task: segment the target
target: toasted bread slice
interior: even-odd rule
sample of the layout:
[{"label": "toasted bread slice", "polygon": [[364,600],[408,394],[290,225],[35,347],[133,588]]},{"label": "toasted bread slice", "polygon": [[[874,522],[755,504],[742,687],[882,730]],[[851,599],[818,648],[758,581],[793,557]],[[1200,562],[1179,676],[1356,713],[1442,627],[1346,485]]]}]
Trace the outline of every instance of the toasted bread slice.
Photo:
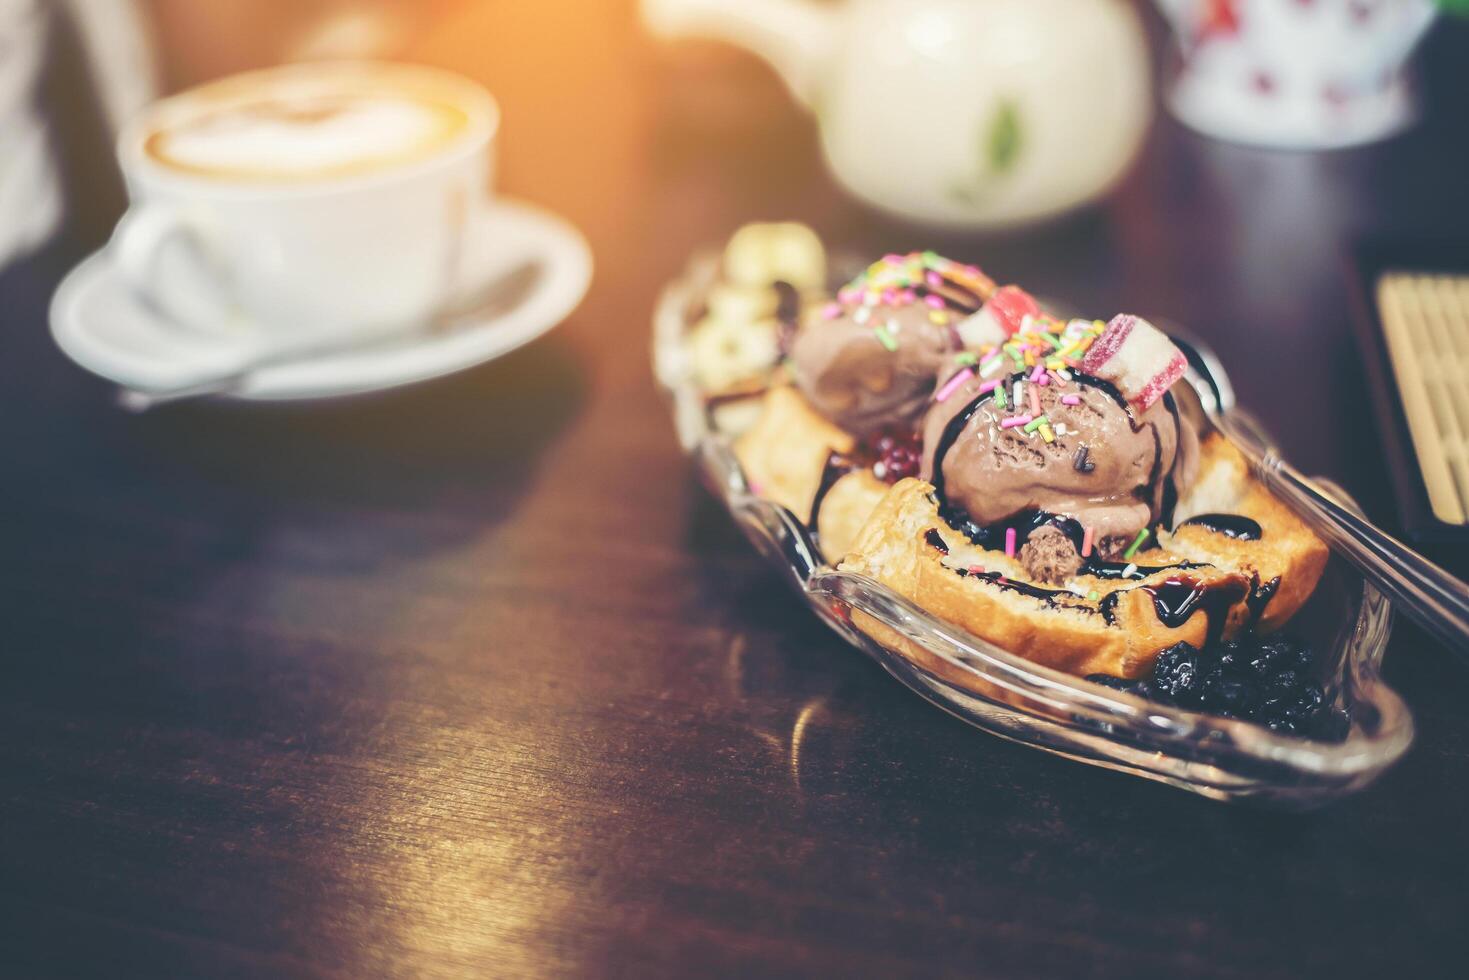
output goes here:
[{"label": "toasted bread slice", "polygon": [[[1199,481],[1180,501],[1175,514],[1175,530],[1160,534],[1160,542],[1169,550],[1188,559],[1244,572],[1253,577],[1252,608],[1256,630],[1267,633],[1279,629],[1310,598],[1325,568],[1330,550],[1290,509],[1250,475],[1247,462],[1237,448],[1213,432],[1201,444],[1202,467]],[[1242,517],[1258,529],[1259,537],[1237,537],[1238,528],[1212,526],[1207,514]]]},{"label": "toasted bread slice", "polygon": [[787,508],[801,521],[814,529],[823,552],[831,559],[844,554],[889,488],[866,467],[830,472],[826,469],[833,456],[849,453],[856,447],[856,438],[818,415],[796,389],[786,384],[770,388],[762,399],[758,419],[735,441],[734,450],[755,492]]},{"label": "toasted bread slice", "polygon": [[760,414],[753,426],[735,441],[734,450],[753,492],[791,510],[802,522],[808,519],[817,491],[821,484],[826,461],[832,452],[847,453],[856,443],[855,437],[834,425],[814,411],[799,392],[789,385],[776,385],[766,392]]},{"label": "toasted bread slice", "polygon": [[872,474],[871,468],[863,467],[840,476],[825,493],[816,512],[816,530],[818,543],[829,561],[838,559],[850,549],[877,506],[886,496],[890,487]]},{"label": "toasted bread slice", "polygon": [[[910,478],[895,485],[874,512],[839,568],[873,577],[930,612],[1004,648],[1041,663],[1075,674],[1108,673],[1135,678],[1149,669],[1155,653],[1179,641],[1201,645],[1213,634],[1233,635],[1245,625],[1250,579],[1243,574],[1205,565],[1163,569],[1137,581],[1078,577],[1064,590],[1031,584],[1020,561],[976,546],[941,520],[931,484]],[[1193,607],[1210,610],[1207,614],[1160,617],[1154,605],[1159,601],[1183,606],[1194,592]],[[1155,551],[1148,554],[1150,564],[1183,560]]]},{"label": "toasted bread slice", "polygon": [[[1145,555],[1146,566],[1159,569],[1125,581],[1078,574],[1059,589],[1030,582],[1020,561],[976,546],[941,519],[932,486],[919,480],[899,481],[879,504],[839,567],[876,579],[936,615],[1010,651],[1069,673],[1137,677],[1147,672],[1160,651],[1180,641],[1199,646],[1215,638],[1231,638],[1258,620],[1269,628],[1287,620],[1311,594],[1325,564],[1326,548],[1287,510],[1250,477],[1237,450],[1215,434],[1203,441],[1201,478],[1179,508],[1187,515],[1216,512],[1248,517],[1263,529],[1257,540],[1236,539],[1202,525],[1184,525]],[[932,669],[934,658],[861,615],[853,620],[873,637]]]}]

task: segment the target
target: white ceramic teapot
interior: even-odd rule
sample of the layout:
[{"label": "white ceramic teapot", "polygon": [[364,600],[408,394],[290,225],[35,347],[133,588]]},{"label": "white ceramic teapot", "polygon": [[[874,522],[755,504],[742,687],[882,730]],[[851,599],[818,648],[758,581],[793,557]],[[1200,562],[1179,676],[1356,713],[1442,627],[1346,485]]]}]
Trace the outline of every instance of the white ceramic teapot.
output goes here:
[{"label": "white ceramic teapot", "polygon": [[723,39],[752,50],[771,63],[795,96],[816,113],[827,163],[839,181],[856,196],[884,210],[925,223],[974,228],[1003,226],[1034,220],[1080,205],[1101,195],[1122,175],[1144,136],[1151,113],[1149,54],[1136,12],[1127,0],[851,0],[842,6],[806,0],[643,0],[643,15],[652,31],[665,37],[696,36]]}]

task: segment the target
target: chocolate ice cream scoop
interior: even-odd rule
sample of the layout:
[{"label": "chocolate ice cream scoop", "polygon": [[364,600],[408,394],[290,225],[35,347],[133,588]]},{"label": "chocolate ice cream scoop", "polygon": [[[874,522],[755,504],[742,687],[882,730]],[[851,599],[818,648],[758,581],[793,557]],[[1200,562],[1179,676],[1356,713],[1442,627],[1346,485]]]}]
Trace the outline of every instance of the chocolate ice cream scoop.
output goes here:
[{"label": "chocolate ice cream scoop", "polygon": [[805,321],[793,341],[790,353],[796,384],[815,409],[843,428],[860,436],[918,421],[935,389],[936,376],[951,354],[964,346],[957,329],[958,322],[977,309],[993,285],[972,267],[962,266],[928,252],[885,256],[839,292],[838,300]]},{"label": "chocolate ice cream scoop", "polygon": [[[862,306],[830,320],[813,320],[797,333],[791,351],[796,383],[811,405],[842,428],[861,436],[919,418],[934,390],[937,372],[956,345],[946,325],[932,322],[931,309],[919,301],[903,307],[874,309]],[[853,316],[865,310],[872,310],[859,321]]]},{"label": "chocolate ice cream scoop", "polygon": [[[1119,557],[1141,530],[1168,518],[1176,495],[1190,486],[1197,468],[1197,437],[1191,422],[1179,414],[1171,394],[1138,413],[1111,384],[1076,373],[1066,382],[1052,374],[1045,386],[1030,380],[1033,374],[1019,373],[994,383],[971,376],[934,404],[925,419],[923,477],[936,485],[945,507],[981,527],[1022,520],[1026,527],[1037,526],[1036,514],[1072,518],[1092,538],[1094,554],[1103,558]],[[1019,556],[1044,581],[1063,579],[1077,570],[1058,550],[1060,544],[1052,534],[1036,542],[1030,561],[1023,546]]]}]

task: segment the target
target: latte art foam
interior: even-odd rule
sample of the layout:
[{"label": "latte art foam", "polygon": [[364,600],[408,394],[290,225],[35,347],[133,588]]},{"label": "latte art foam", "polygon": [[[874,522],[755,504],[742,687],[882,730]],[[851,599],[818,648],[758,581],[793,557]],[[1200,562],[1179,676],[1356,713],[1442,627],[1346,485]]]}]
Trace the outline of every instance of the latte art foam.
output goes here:
[{"label": "latte art foam", "polygon": [[215,107],[152,133],[145,142],[147,154],[160,164],[201,175],[224,178],[296,180],[348,175],[383,169],[425,157],[449,143],[467,124],[466,114],[455,106],[411,95],[388,92],[284,94]]}]

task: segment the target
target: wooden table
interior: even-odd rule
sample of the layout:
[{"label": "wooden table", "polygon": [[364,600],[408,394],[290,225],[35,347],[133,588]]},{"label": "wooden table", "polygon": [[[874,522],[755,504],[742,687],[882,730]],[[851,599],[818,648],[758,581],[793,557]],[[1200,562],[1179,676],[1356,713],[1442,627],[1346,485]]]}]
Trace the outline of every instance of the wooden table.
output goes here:
[{"label": "wooden table", "polygon": [[808,219],[832,240],[873,252],[929,245],[1095,311],[1133,308],[1186,322],[1217,347],[1240,389],[1305,469],[1339,478],[1383,522],[1393,518],[1348,326],[1339,249],[1360,233],[1458,231],[1469,217],[1468,30],[1442,26],[1426,50],[1431,111],[1422,127],[1387,145],[1328,155],[1277,154],[1210,143],[1160,118],[1138,168],[1106,206],[1027,233],[989,239],[933,238],[875,217],[839,197],[820,168],[812,129],[760,67],[731,55],[669,55],[643,40],[624,6],[558,2],[473,6],[427,41],[422,56],[482,77],[505,102],[504,189],[560,210],[586,229],[600,264],[588,301],[559,331],[511,357],[452,379],[395,394],[297,407],[180,406],[134,418],[113,408],[108,387],[65,362],[44,331],[48,292],[96,227],[0,276],[4,662],[0,709],[0,972],[17,975],[882,975],[1303,977],[1460,975],[1469,873],[1469,675],[1411,627],[1398,626],[1387,668],[1418,716],[1419,743],[1398,767],[1360,797],[1305,817],[1226,807],[1000,742],[932,709],[827,632],[789,596],[690,477],[647,367],[648,316],[655,293],[694,247],[720,239],[742,220],[775,216]]}]

